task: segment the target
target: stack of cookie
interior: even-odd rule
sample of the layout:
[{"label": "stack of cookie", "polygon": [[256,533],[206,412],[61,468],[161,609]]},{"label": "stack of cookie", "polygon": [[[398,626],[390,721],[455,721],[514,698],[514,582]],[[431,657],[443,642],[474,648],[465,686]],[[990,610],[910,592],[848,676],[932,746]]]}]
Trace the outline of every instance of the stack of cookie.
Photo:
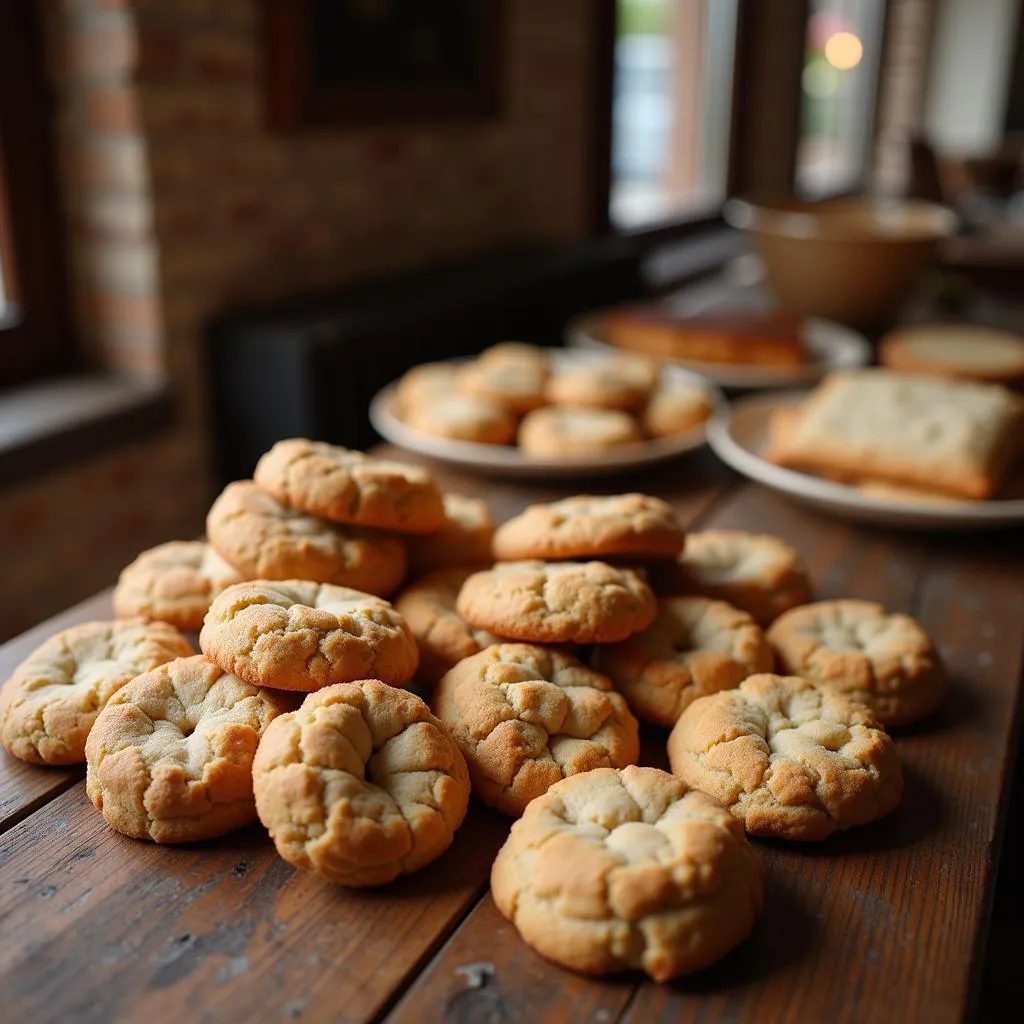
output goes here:
[{"label": "stack of cookie", "polygon": [[400,380],[397,389],[398,414],[408,426],[429,436],[487,444],[517,444],[525,457],[555,460],[593,455],[626,444],[683,433],[702,423],[712,411],[708,393],[697,384],[690,386],[676,382],[670,388],[660,381],[658,362],[635,354],[614,355],[599,363],[581,359],[576,366],[553,367],[544,349],[518,342],[506,342],[487,349],[473,361],[460,367],[445,362],[416,366]]},{"label": "stack of cookie", "polygon": [[[915,621],[865,601],[811,602],[811,583],[796,551],[776,538],[722,530],[686,535],[669,504],[648,495],[580,496],[530,508],[495,530],[483,503],[440,493],[427,472],[306,440],[278,443],[259,463],[253,480],[229,485],[209,513],[210,544],[177,542],[143,554],[122,575],[115,597],[118,620],[76,627],[51,639],[22,664],[0,694],[0,740],[17,757],[45,764],[87,763],[87,793],[113,828],[133,837],[170,843],[212,838],[259,818],[285,860],[347,886],[381,885],[429,864],[453,843],[471,797],[517,819],[491,873],[495,901],[530,944],[558,963],[595,974],[636,966],[662,981],[709,964],[744,939],[761,908],[763,885],[759,863],[744,834],[813,841],[886,815],[901,799],[900,761],[884,726],[913,722],[939,707],[947,682],[931,641]],[[640,766],[639,718],[661,728],[673,774]],[[398,587],[410,563],[418,575],[391,604],[382,596]],[[200,627],[198,656],[179,630]]]}]

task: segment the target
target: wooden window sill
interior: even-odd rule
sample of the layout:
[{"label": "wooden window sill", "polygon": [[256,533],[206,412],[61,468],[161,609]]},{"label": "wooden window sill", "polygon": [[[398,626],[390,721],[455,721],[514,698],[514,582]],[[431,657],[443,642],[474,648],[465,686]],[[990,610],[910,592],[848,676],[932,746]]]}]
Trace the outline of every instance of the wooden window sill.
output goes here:
[{"label": "wooden window sill", "polygon": [[172,423],[174,416],[173,398],[166,382],[147,382],[106,374],[78,374],[44,380],[0,393],[0,487],[12,485],[55,470],[165,429]]}]

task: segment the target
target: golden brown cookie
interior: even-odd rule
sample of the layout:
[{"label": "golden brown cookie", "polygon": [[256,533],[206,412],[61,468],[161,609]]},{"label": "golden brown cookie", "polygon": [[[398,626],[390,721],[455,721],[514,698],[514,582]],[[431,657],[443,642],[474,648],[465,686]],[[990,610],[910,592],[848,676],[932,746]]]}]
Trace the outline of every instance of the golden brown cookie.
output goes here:
[{"label": "golden brown cookie", "polygon": [[680,715],[696,698],[736,686],[751,674],[772,671],[775,659],[762,631],[748,614],[720,601],[699,597],[659,598],[657,615],[650,627],[616,644],[596,646],[592,663],[597,670],[607,675],[639,718],[667,727],[673,726]]},{"label": "golden brown cookie", "polygon": [[450,736],[420,698],[373,679],[333,685],[308,696],[298,710],[281,716],[271,724],[261,742],[253,766],[253,780],[259,817],[268,830],[280,855],[291,864],[348,886],[379,886],[423,867],[445,852],[468,809],[469,783],[464,759]]},{"label": "golden brown cookie", "polygon": [[645,766],[620,769],[601,768],[560,781],[528,806],[496,858],[491,873],[492,895],[499,910],[514,923],[524,941],[548,960],[587,974],[605,974],[632,968],[643,970],[659,983],[698,970],[719,959],[748,935],[764,901],[761,867],[740,826],[721,805],[663,771]]},{"label": "golden brown cookie", "polygon": [[98,717],[86,743],[88,796],[113,828],[131,837],[163,843],[189,842],[217,837],[256,820],[251,764],[259,741],[270,721],[288,709],[287,697],[242,682],[201,655],[176,659],[138,677],[114,695]]},{"label": "golden brown cookie", "polygon": [[465,395],[493,402],[511,414],[518,415],[537,408],[545,403],[545,387],[549,372],[547,363],[540,350],[514,351],[510,348],[500,349],[496,347],[482,353],[480,357],[462,367],[458,372],[457,383],[459,390]]},{"label": "golden brown cookie", "polygon": [[390,593],[401,583],[406,571],[406,550],[397,538],[356,527],[344,526],[315,517],[287,506],[251,481],[239,481],[228,485],[212,506],[207,517],[207,535],[215,549],[248,579],[303,579],[351,587],[384,596]]},{"label": "golden brown cookie", "polygon": [[121,572],[113,597],[115,615],[119,618],[139,617],[147,621],[164,621],[186,631],[198,631],[213,598],[227,586],[242,581],[243,577],[208,544],[200,541],[172,541],[144,551]]},{"label": "golden brown cookie", "polygon": [[351,589],[299,580],[283,581],[254,580],[228,588],[213,601],[199,638],[202,651],[220,666],[251,683],[282,690],[311,691],[336,683],[371,677],[400,685],[411,679],[419,662],[416,642],[403,618],[383,599]]},{"label": "golden brown cookie", "polygon": [[444,499],[446,522],[439,530],[430,535],[408,538],[407,549],[411,571],[417,575],[441,568],[489,564],[492,560],[491,545],[495,524],[484,501],[446,492]]},{"label": "golden brown cookie", "polygon": [[784,611],[812,600],[812,589],[810,580],[802,559],[796,550],[777,537],[734,530],[709,530],[688,534],[683,552],[675,562],[653,565],[650,572],[652,584],[659,593],[701,595],[722,600],[749,613],[762,626],[766,627]]},{"label": "golden brown cookie", "polygon": [[297,438],[279,441],[259,460],[254,473],[255,483],[288,506],[331,521],[410,534],[429,533],[443,526],[445,520],[441,494],[429,472],[421,467],[371,457],[359,452],[326,443]]},{"label": "golden brown cookie", "polygon": [[432,685],[458,662],[497,642],[498,638],[489,632],[471,627],[456,612],[456,596],[465,580],[474,570],[470,568],[454,568],[435,571],[417,580],[404,590],[395,602],[395,607],[405,620],[416,640],[421,660],[416,675],[419,681]]},{"label": "golden brown cookie", "polygon": [[474,794],[484,803],[510,815],[520,815],[528,803],[562,778],[599,767],[619,768],[635,763],[639,755],[638,726],[621,696],[615,692],[610,681],[563,652],[529,644],[495,644],[460,662],[440,680],[433,695],[432,708],[454,737],[467,760]]},{"label": "golden brown cookie", "polygon": [[488,399],[462,394],[449,394],[424,401],[406,413],[405,420],[408,426],[415,430],[433,437],[484,444],[506,445],[515,440],[517,425],[516,417]]},{"label": "golden brown cookie", "polygon": [[958,323],[954,324],[922,324],[891,332],[880,340],[880,359],[882,364],[898,372],[985,381],[1012,385],[1024,382],[1024,338],[1012,333],[972,324]]},{"label": "golden brown cookie", "polygon": [[397,386],[397,397],[400,409],[406,412],[422,404],[453,393],[456,387],[457,366],[451,363],[435,362],[420,365],[412,368],[402,377]]},{"label": "golden brown cookie", "polygon": [[526,415],[519,427],[518,442],[524,456],[536,459],[573,459],[602,454],[624,445],[640,442],[643,438],[636,420],[628,414],[617,410],[567,407],[548,407],[536,410]]},{"label": "golden brown cookie", "polygon": [[899,804],[902,788],[901,770],[894,743],[866,706],[802,678],[762,674],[749,677],[737,688],[697,699],[683,712],[669,736],[668,750],[672,771],[692,787],[721,800],[751,834],[797,840],[821,840],[836,831],[867,823],[888,814]]},{"label": "golden brown cookie", "polygon": [[645,404],[653,386],[654,376],[635,369],[636,364],[626,356],[596,363],[582,363],[559,370],[547,383],[546,396],[548,402],[555,405],[635,411]]},{"label": "golden brown cookie", "polygon": [[673,387],[661,387],[652,394],[643,413],[642,422],[645,433],[651,437],[668,437],[689,431],[707,420],[712,407],[707,393],[697,385],[686,386],[673,383]]},{"label": "golden brown cookie", "polygon": [[49,638],[17,667],[0,692],[0,740],[9,753],[25,761],[40,764],[66,765],[84,762],[86,739],[98,715],[110,698],[133,678],[164,663],[194,653],[190,644],[174,627],[162,622],[146,623],[139,619],[106,622],[91,622],[67,629]]},{"label": "golden brown cookie", "polygon": [[499,563],[491,569],[475,573],[466,580],[459,594],[456,607],[463,619],[473,626],[507,638],[540,643],[608,643],[618,641],[648,626],[655,616],[655,597],[647,585],[634,571],[614,567],[598,561],[549,563],[537,561]]},{"label": "golden brown cookie", "polygon": [[548,504],[532,505],[497,529],[492,544],[495,559],[500,560],[597,558],[624,557],[639,560],[672,558],[683,548],[684,539],[683,530],[671,506],[658,498],[636,493],[605,496],[578,495]]},{"label": "golden brown cookie", "polygon": [[515,341],[505,341],[493,345],[482,351],[477,358],[478,362],[490,367],[500,367],[514,365],[529,365],[539,370],[548,368],[548,361],[546,352],[542,347],[528,343]]},{"label": "golden brown cookie", "polygon": [[880,603],[855,600],[817,602],[796,608],[779,617],[766,634],[783,671],[809,679],[867,703],[886,727],[910,724],[936,711],[945,698],[947,676],[930,638],[915,620],[903,614],[888,614]]}]

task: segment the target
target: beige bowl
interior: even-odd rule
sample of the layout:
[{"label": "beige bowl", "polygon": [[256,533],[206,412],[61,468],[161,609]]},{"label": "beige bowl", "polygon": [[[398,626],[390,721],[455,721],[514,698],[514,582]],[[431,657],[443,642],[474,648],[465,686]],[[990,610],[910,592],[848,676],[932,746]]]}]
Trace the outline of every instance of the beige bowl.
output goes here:
[{"label": "beige bowl", "polygon": [[783,307],[801,314],[818,316],[860,327],[882,326],[907,296],[924,270],[933,262],[938,242],[953,233],[957,223],[954,214],[942,206],[918,201],[852,199],[818,203],[789,202],[760,205],[736,199],[726,205],[725,216],[730,223],[746,230],[765,264],[769,285]]}]

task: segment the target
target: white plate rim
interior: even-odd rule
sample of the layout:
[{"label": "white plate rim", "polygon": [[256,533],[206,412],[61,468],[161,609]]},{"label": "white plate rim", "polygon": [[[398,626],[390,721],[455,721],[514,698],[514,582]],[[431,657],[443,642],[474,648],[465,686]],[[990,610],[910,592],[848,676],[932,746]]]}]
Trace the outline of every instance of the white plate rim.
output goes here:
[{"label": "white plate rim", "polygon": [[[492,445],[434,437],[415,431],[400,420],[391,409],[396,399],[398,381],[393,381],[375,394],[369,405],[369,418],[372,425],[382,437],[404,449],[459,468],[467,468],[493,475],[517,476],[523,478],[542,478],[565,474],[577,476],[598,476],[641,468],[664,461],[697,449],[706,443],[706,421],[683,434],[621,446],[603,455],[574,459],[526,459],[515,446]],[[676,365],[662,368],[669,376],[687,380],[704,390],[712,404],[712,417],[725,406],[725,398],[716,386],[700,375]],[[546,354],[557,364],[569,361],[599,362],[609,358],[606,353],[551,348]],[[454,365],[464,364],[474,357],[441,360]]]},{"label": "white plate rim", "polygon": [[[798,367],[772,367],[706,362],[678,359],[664,359],[665,364],[688,370],[722,387],[743,390],[777,388],[812,383],[834,369],[844,369],[867,365],[871,361],[873,349],[867,338],[851,328],[833,321],[817,317],[808,317],[803,321],[802,331],[806,343],[821,347],[832,346],[835,351],[843,350],[844,356],[840,359],[817,359]],[[609,310],[594,310],[568,321],[565,334],[567,344],[575,348],[596,351],[628,351],[612,345],[601,336],[600,320]]]},{"label": "white plate rim", "polygon": [[814,505],[839,509],[864,520],[892,523],[904,519],[908,525],[926,523],[939,527],[958,527],[965,528],[1024,523],[1024,499],[1004,499],[979,502],[966,500],[958,503],[895,500],[863,493],[848,485],[822,479],[774,464],[752,452],[734,437],[733,430],[737,418],[758,413],[765,415],[779,408],[804,400],[809,392],[805,390],[777,392],[748,396],[736,400],[728,407],[720,407],[707,422],[708,443],[717,456],[739,473],[770,488]]}]

